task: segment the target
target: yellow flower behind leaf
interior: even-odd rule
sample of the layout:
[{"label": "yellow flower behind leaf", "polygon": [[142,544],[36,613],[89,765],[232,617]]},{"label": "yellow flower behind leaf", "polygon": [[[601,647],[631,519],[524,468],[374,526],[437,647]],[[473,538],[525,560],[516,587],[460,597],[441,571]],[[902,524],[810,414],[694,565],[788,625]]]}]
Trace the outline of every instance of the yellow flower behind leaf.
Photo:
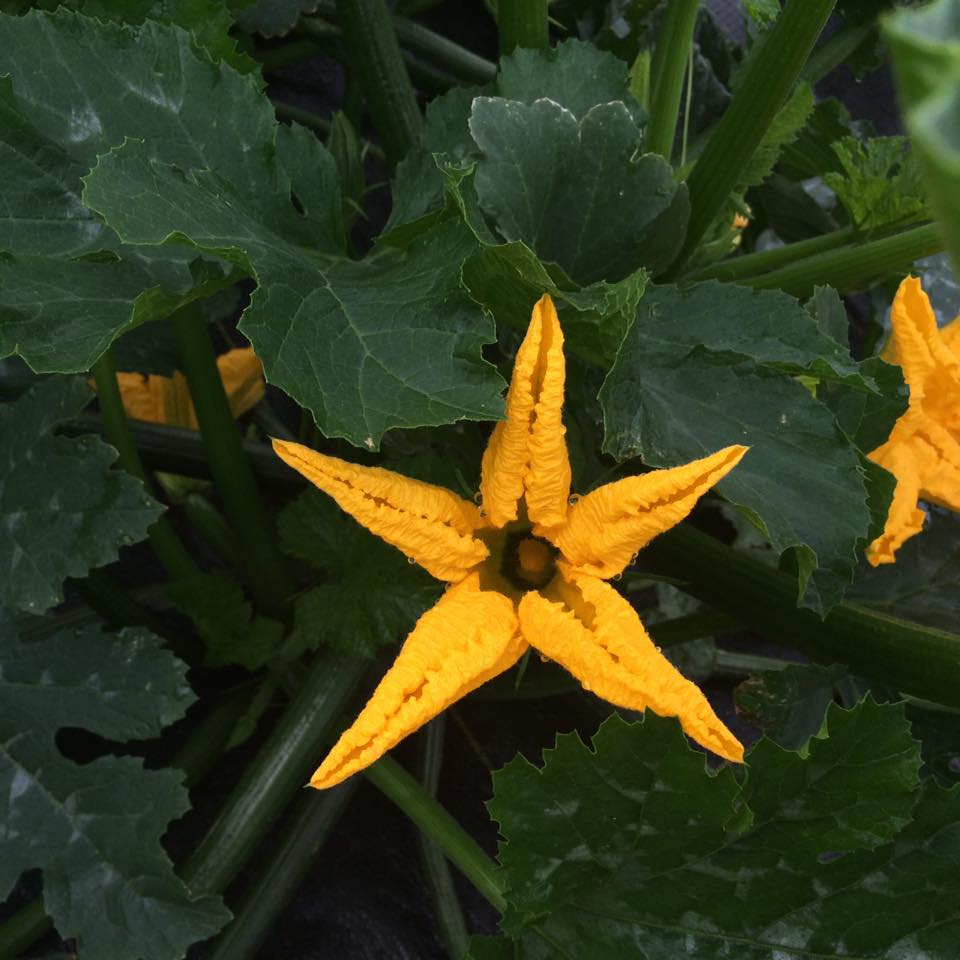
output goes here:
[{"label": "yellow flower behind leaf", "polygon": [[[172,377],[153,374],[147,376],[133,372],[118,372],[117,380],[125,411],[132,418],[195,430],[199,427],[185,376],[178,370]],[[234,417],[239,417],[261,401],[265,390],[262,366],[251,348],[237,348],[217,357],[217,364]]]},{"label": "yellow flower behind leaf", "polygon": [[294,443],[273,441],[278,456],[331,496],[358,521],[450,586],[438,603],[420,618],[391,667],[352,726],[344,733],[312,777],[313,787],[329,788],[375,761],[395,744],[481,684],[511,667],[530,646],[563,666],[595,694],[619,706],[678,717],[688,735],[721,756],[740,762],[743,748],[716,715],[699,689],[674,668],[649,638],[631,604],[603,580],[617,576],[648,541],[686,517],[700,496],[737,465],[747,448],[735,445],[684,466],[627,478],[602,487],[579,499],[570,497],[571,476],[562,417],[565,371],[562,333],[552,301],[545,295],[535,306],[528,332],[519,350],[508,394],[506,419],[495,426],[482,461],[481,509],[447,490],[382,469],[353,465]]},{"label": "yellow flower behind leaf", "polygon": [[892,473],[896,479],[896,487],[883,532],[868,546],[867,559],[873,566],[894,562],[897,548],[922,529],[925,517],[917,502],[922,500],[960,511],[960,317],[939,330],[934,312],[918,278],[908,277],[900,285],[892,306],[893,335],[882,355],[883,359],[900,365],[910,390],[909,406],[895,424],[887,441],[869,454],[869,458]]}]

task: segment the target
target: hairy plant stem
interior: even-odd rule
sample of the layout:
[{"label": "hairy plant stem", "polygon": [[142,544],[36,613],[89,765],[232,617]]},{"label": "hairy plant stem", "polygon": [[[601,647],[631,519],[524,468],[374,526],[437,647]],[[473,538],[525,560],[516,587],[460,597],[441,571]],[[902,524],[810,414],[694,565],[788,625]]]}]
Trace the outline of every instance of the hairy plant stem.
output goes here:
[{"label": "hairy plant stem", "polygon": [[183,865],[180,872],[191,891],[196,895],[220,893],[226,888],[296,793],[302,788],[331,735],[339,716],[353,696],[366,669],[366,664],[359,659],[327,651],[316,654],[299,689],[256,754],[199,847]]},{"label": "hairy plant stem", "polygon": [[813,84],[819,82],[849,58],[877,28],[876,21],[871,20],[858,24],[846,24],[813,50],[801,73],[801,79]]},{"label": "hairy plant stem", "polygon": [[733,281],[745,276],[756,276],[782,266],[796,262],[806,257],[834,249],[850,242],[856,238],[855,228],[848,226],[822,235],[772,248],[726,259],[683,276],[683,280],[699,281],[714,279]]},{"label": "hairy plant stem", "polygon": [[268,938],[275,923],[287,905],[295,896],[307,878],[312,864],[354,795],[358,782],[355,778],[321,794],[311,790],[296,802],[295,809],[272,848],[269,858],[259,869],[234,910],[234,919],[216,938],[205,956],[206,960],[253,960]]},{"label": "hairy plant stem", "polygon": [[650,113],[646,133],[645,151],[658,153],[669,161],[672,154],[685,73],[687,69],[700,0],[674,0],[666,8],[653,56],[650,77]]},{"label": "hairy plant stem", "polygon": [[[420,830],[418,836],[421,860],[430,890],[439,931],[451,960],[459,960],[466,955],[469,945],[469,935],[447,862],[442,850],[430,834]],[[421,735],[420,777],[424,791],[435,800],[442,762],[445,737],[446,715],[441,713],[427,724]]]},{"label": "hairy plant stem", "polygon": [[506,906],[501,881],[494,862],[444,808],[429,796],[417,781],[389,756],[385,756],[364,771],[365,776],[438,844],[447,856],[499,912],[505,912]]},{"label": "hairy plant stem", "polygon": [[[93,370],[101,416],[107,438],[119,451],[118,463],[126,471],[143,482],[148,491],[155,493],[138,453],[117,382],[112,352],[109,348],[94,365]],[[153,524],[148,532],[150,546],[172,579],[190,578],[199,574],[200,570],[174,530],[168,518],[164,514]]]},{"label": "hairy plant stem", "polygon": [[816,285],[832,285],[841,293],[855,292],[864,289],[885,276],[899,269],[906,271],[915,260],[943,251],[945,245],[938,224],[929,223],[874,240],[843,246],[804,258],[781,268],[753,276],[741,276],[737,282],[759,289],[778,289],[798,297],[809,296]]},{"label": "hairy plant stem", "polygon": [[960,706],[960,636],[895,618],[852,603],[839,603],[822,621],[813,611],[797,608],[798,581],[737,549],[730,548],[684,523],[655,539],[639,556],[643,569],[676,579],[680,588],[728,615],[790,643],[823,662],[843,662],[862,675],[888,683],[908,694],[952,706]]},{"label": "hairy plant stem", "polygon": [[228,518],[239,540],[242,552],[241,562],[246,573],[252,595],[259,608],[270,615],[282,618],[292,589],[284,560],[275,543],[272,521],[261,498],[224,390],[204,317],[198,305],[191,304],[172,315],[172,324],[181,365],[186,376],[214,480]]},{"label": "hairy plant stem", "polygon": [[0,960],[14,960],[54,929],[52,922],[44,910],[42,896],[38,896],[14,913],[0,924]]},{"label": "hairy plant stem", "polygon": [[517,47],[540,49],[546,49],[549,41],[548,0],[497,0],[497,20],[500,55],[504,56],[511,53]]},{"label": "hairy plant stem", "polygon": [[419,138],[422,120],[411,83],[402,59],[399,44],[385,0],[336,0],[337,16],[349,54],[352,68],[362,87],[370,114],[383,142],[385,152],[391,164],[396,164]]},{"label": "hairy plant stem", "polygon": [[667,277],[677,276],[720,211],[777,113],[782,108],[837,0],[788,0],[771,31],[760,40],[761,46],[753,53],[745,76],[686,181],[690,192],[691,213],[684,245]]}]

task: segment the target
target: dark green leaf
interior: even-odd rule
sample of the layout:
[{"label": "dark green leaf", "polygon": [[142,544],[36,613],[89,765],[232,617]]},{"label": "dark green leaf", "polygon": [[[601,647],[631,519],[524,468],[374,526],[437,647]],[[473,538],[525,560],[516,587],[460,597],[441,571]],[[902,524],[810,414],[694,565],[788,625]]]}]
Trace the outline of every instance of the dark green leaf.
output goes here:
[{"label": "dark green leaf", "polygon": [[0,529],[0,603],[39,615],[62,600],[63,582],[69,577],[83,577],[93,568],[116,560],[119,546],[140,541],[163,510],[145,491],[141,482],[121,471],[110,470],[117,451],[94,436],[71,439],[51,435],[52,426],[77,415],[91,399],[91,390],[79,379],[49,378],[38,383],[13,403],[0,406]]},{"label": "dark green leaf", "polygon": [[908,406],[909,389],[904,382],[901,368],[875,357],[861,363],[860,368],[864,376],[877,385],[879,392],[873,393],[850,388],[845,385],[825,384],[818,391],[818,396],[835,413],[839,425],[863,453],[869,453],[886,441],[896,421]]},{"label": "dark green leaf", "polygon": [[593,106],[579,122],[572,112],[547,99],[530,104],[486,97],[475,99],[469,127],[480,151],[476,176],[476,190],[481,206],[506,241],[524,240],[542,260],[559,264],[572,279],[584,285],[598,280],[616,281],[643,266],[640,247],[649,241],[656,218],[669,207],[677,188],[670,168],[661,157],[649,154],[636,158],[640,133],[622,101]]},{"label": "dark green leaf", "polygon": [[[951,827],[958,803],[924,803],[919,810],[930,854],[918,853],[919,823],[907,825],[917,797],[918,746],[909,735],[902,705],[877,705],[869,700],[850,711],[829,709],[827,737],[812,740],[806,758],[764,740],[747,755],[747,777],[741,786],[730,767],[710,776],[700,756],[686,748],[676,722],[648,715],[642,724],[628,724],[616,716],[603,724],[588,750],[575,735],[559,736],[556,750],[546,752],[542,771],[520,757],[495,774],[495,796],[489,807],[506,839],[499,850],[510,902],[503,927],[522,942],[523,956],[542,957],[668,960],[684,955],[710,960],[728,957],[768,960],[808,957],[889,957],[927,931],[931,903],[899,898],[892,923],[863,923],[890,908],[875,899],[884,890],[919,893],[935,883],[935,918],[957,918],[955,858],[960,857],[960,841]],[[954,866],[934,869],[933,849],[939,849]],[[915,852],[924,869],[901,862]],[[936,846],[929,838],[946,829]],[[949,952],[930,955],[947,960]]]},{"label": "dark green leaf", "polygon": [[826,286],[816,286],[813,294],[805,304],[805,308],[823,334],[837,343],[847,346],[849,342],[849,323],[843,302],[833,288]]},{"label": "dark green leaf", "polygon": [[279,526],[282,548],[289,554],[304,560],[323,575],[323,582],[304,593],[296,602],[294,644],[297,649],[312,649],[322,644],[371,657],[380,646],[400,643],[411,630],[418,617],[439,598],[442,586],[417,566],[341,512],[328,496],[310,489],[281,512]]},{"label": "dark green leaf", "polygon": [[[482,344],[493,339],[492,326],[461,290],[460,267],[475,245],[467,229],[450,222],[419,237],[403,255],[389,250],[358,263],[335,256],[342,250],[342,226],[336,168],[329,154],[302,128],[277,127],[270,106],[250,80],[198,61],[186,72],[195,72],[197,98],[219,121],[196,131],[188,153],[169,137],[131,141],[102,158],[86,181],[85,197],[129,243],[162,245],[171,235],[231,261],[256,277],[260,285],[240,325],[263,362],[267,377],[310,409],[322,431],[374,450],[386,429],[450,422],[461,418],[492,419],[502,414],[501,380],[481,356]],[[148,39],[163,48],[178,38],[149,25]],[[237,140],[249,148],[236,150]]]},{"label": "dark green leaf", "polygon": [[837,665],[800,664],[751,676],[736,689],[737,715],[760,728],[768,738],[788,749],[802,751],[810,739],[821,731],[828,706],[835,701],[837,685],[849,675],[847,669]]},{"label": "dark green leaf", "polygon": [[872,568],[863,563],[849,595],[852,601],[910,620],[947,630],[956,630],[960,615],[960,520],[953,514],[938,510],[929,516],[922,532],[905,543],[898,553],[896,563]]},{"label": "dark green leaf", "polygon": [[148,19],[162,23],[174,24],[191,32],[196,43],[207,52],[212,59],[225,62],[241,73],[254,73],[259,71],[259,65],[255,60],[238,50],[236,42],[229,34],[233,23],[233,15],[224,0],[81,0],[77,8],[86,16],[138,25]]},{"label": "dark green leaf", "polygon": [[[85,371],[126,327],[168,314],[184,302],[232,282],[225,264],[201,261],[194,250],[167,248],[159,252],[127,249],[81,201],[81,178],[96,162],[97,156],[129,137],[167,136],[175,145],[171,151],[179,157],[191,156],[197,132],[211,128],[202,98],[183,100],[183,89],[201,89],[213,70],[243,85],[256,83],[202,60],[191,51],[188,33],[147,23],[137,34],[123,26],[101,23],[61,11],[52,17],[35,11],[22,18],[3,18],[6,42],[0,50],[0,73],[10,73],[13,79],[0,79],[0,155],[4,157],[6,215],[0,227],[0,248],[14,251],[15,256],[0,255],[0,353],[18,352],[38,371]],[[56,69],[36,70],[36,63],[56,64]]]},{"label": "dark green leaf", "polygon": [[254,614],[252,607],[239,584],[221,572],[205,573],[190,580],[173,581],[168,588],[170,599],[178,608],[192,619],[197,631],[207,647],[206,661],[209,666],[222,666],[228,664],[238,664],[252,671],[278,659],[283,635],[283,624],[278,621]]},{"label": "dark green leaf", "polygon": [[857,543],[865,537],[869,516],[858,454],[838,429],[832,414],[802,385],[782,372],[803,370],[856,383],[860,376],[845,349],[824,334],[795,300],[778,293],[755,300],[745,288],[712,283],[680,288],[662,285],[651,289],[641,302],[636,319],[600,392],[605,418],[604,450],[621,460],[639,455],[650,467],[672,466],[713,452],[729,444],[742,443],[752,447],[746,457],[717,487],[724,496],[741,507],[780,553],[795,547],[799,566],[801,603],[823,613],[840,599],[857,563]]},{"label": "dark green leaf", "polygon": [[145,770],[138,758],[106,756],[81,766],[60,755],[54,739],[59,728],[80,726],[103,737],[122,740],[152,737],[181,716],[194,698],[185,679],[186,667],[161,648],[156,638],[139,629],[108,636],[91,627],[61,632],[43,641],[22,644],[7,631],[0,632],[0,827],[0,895],[9,891],[23,869],[44,868],[44,906],[63,938],[76,938],[80,954],[104,960],[180,960],[190,943],[211,936],[230,918],[217,897],[193,897],[177,876],[159,841],[170,823],[189,808],[180,773]]},{"label": "dark green leaf", "polygon": [[314,12],[318,5],[318,0],[257,0],[242,10],[237,19],[238,24],[246,31],[259,33],[268,38],[282,36],[291,31],[301,15]]},{"label": "dark green leaf", "polygon": [[[518,49],[502,60],[496,83],[498,97],[531,105],[539,99],[551,99],[581,120],[595,105],[618,101],[623,102],[628,109],[636,107],[629,90],[626,64],[618,58],[599,50],[591,44],[571,39],[546,50]],[[538,141],[531,139],[534,149],[538,149]]]}]

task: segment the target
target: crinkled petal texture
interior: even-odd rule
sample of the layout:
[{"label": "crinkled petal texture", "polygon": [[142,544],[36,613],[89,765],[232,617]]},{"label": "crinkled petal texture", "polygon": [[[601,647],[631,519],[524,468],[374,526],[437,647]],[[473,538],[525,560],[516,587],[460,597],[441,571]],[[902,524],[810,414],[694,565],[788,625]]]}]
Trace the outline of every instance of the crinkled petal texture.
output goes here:
[{"label": "crinkled petal texture", "polygon": [[411,733],[477,687],[512,666],[527,648],[520,635],[512,601],[499,593],[478,591],[474,577],[447,591],[437,604],[422,616],[404,644],[396,660],[352,726],[342,736],[310,780],[316,788],[329,788],[370,764]]},{"label": "crinkled petal texture", "polygon": [[519,605],[520,630],[526,642],[576,676],[584,687],[613,704],[638,711],[649,708],[661,716],[676,716],[689,736],[718,755],[733,761],[742,762],[743,747],[716,715],[697,686],[683,677],[652,643],[632,606],[614,589],[597,578],[568,570],[550,586],[549,597],[535,592],[525,594]]},{"label": "crinkled petal texture", "polygon": [[255,406],[263,398],[265,387],[262,365],[252,348],[237,348],[217,357],[217,364],[234,418],[240,417]]},{"label": "crinkled petal texture", "polygon": [[633,556],[653,538],[674,526],[687,516],[701,496],[735,467],[747,451],[748,447],[737,445],[723,449],[712,455],[681,466],[623,479],[603,486],[583,497],[569,511],[566,523],[550,537],[573,569],[603,578],[615,576],[629,564]]},{"label": "crinkled petal texture", "polygon": [[897,482],[883,531],[868,547],[867,558],[872,565],[895,562],[896,551],[904,542],[922,529],[926,515],[918,506],[918,500],[925,500],[960,512],[960,445],[951,433],[924,413],[923,408],[911,407],[897,422],[887,442],[869,454],[869,458],[893,474]]},{"label": "crinkled petal texture", "polygon": [[942,372],[948,371],[956,377],[960,372],[960,360],[951,345],[958,335],[953,331],[946,335],[937,328],[937,318],[918,277],[907,277],[899,286],[891,308],[890,320],[894,333],[882,355],[889,363],[898,363],[903,369],[903,377],[910,386],[910,403],[914,404],[922,399],[927,390],[927,383],[940,367]]},{"label": "crinkled petal texture", "polygon": [[482,523],[477,507],[444,488],[415,480],[381,468],[362,466],[322,454],[296,443],[273,440],[274,451],[289,465],[334,499],[340,507],[373,533],[400,550],[408,557],[421,565],[435,578],[458,583],[474,567],[489,555],[488,548],[472,534]]},{"label": "crinkled petal texture", "polygon": [[571,475],[562,416],[565,373],[562,332],[553,302],[546,294],[535,306],[527,333],[517,354],[507,398],[506,419],[497,424],[489,440],[482,462],[481,491],[484,511],[490,524],[498,528],[518,518],[519,500],[525,496],[527,513],[538,535],[562,523],[566,517]]}]

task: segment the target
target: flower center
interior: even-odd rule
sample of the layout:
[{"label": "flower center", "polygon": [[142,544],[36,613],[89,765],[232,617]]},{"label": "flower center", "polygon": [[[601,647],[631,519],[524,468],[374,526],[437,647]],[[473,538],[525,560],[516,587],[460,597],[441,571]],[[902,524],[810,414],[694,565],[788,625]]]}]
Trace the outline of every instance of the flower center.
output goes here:
[{"label": "flower center", "polygon": [[547,541],[533,535],[528,531],[519,531],[508,535],[504,547],[500,572],[509,581],[523,591],[542,588],[548,584],[555,574],[555,559],[558,554],[557,549]]}]

